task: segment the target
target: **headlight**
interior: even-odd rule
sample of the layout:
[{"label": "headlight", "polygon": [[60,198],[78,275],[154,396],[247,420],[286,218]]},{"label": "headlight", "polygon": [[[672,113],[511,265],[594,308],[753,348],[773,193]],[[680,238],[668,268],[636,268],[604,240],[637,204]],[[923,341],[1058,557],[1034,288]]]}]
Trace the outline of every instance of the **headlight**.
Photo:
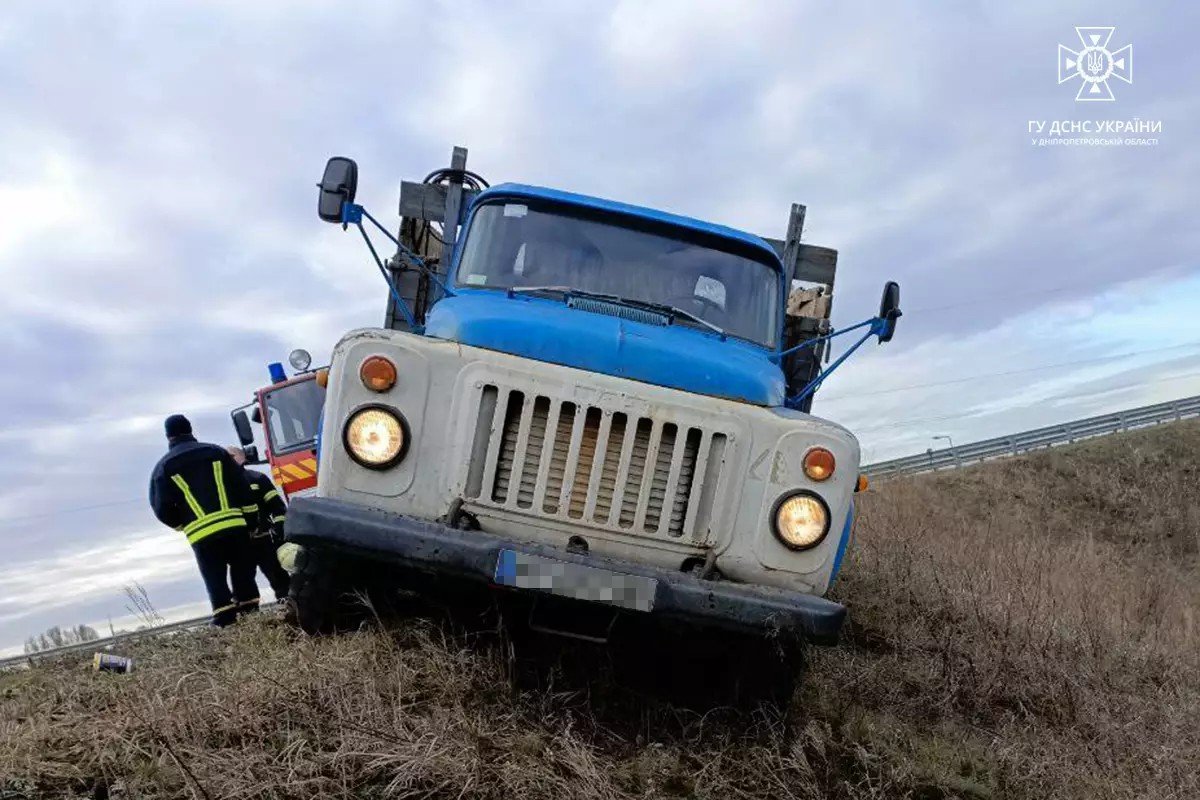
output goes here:
[{"label": "headlight", "polygon": [[357,410],[348,418],[344,431],[344,444],[347,451],[356,462],[365,467],[376,469],[385,469],[397,463],[404,455],[408,445],[409,433],[403,417],[391,409],[381,406],[367,406]]},{"label": "headlight", "polygon": [[289,355],[289,363],[296,372],[302,372],[308,369],[311,363],[311,356],[306,350],[300,349],[294,349]]},{"label": "headlight", "polygon": [[774,534],[786,546],[795,550],[804,550],[814,547],[822,541],[829,529],[829,511],[824,501],[816,495],[806,492],[800,492],[784,497],[776,504],[773,521]]}]

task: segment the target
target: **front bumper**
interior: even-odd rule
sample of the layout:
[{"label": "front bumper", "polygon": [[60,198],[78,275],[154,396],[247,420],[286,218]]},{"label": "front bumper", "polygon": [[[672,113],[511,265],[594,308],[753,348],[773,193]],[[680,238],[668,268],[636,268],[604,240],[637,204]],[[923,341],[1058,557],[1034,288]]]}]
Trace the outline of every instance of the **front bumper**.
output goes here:
[{"label": "front bumper", "polygon": [[686,573],[655,568],[640,564],[566,552],[538,543],[515,541],[480,531],[464,531],[436,522],[364,507],[325,497],[300,497],[290,504],[286,526],[286,540],[304,545],[325,547],[357,556],[391,562],[399,568],[465,579],[491,586],[501,551],[508,549],[628,575],[638,575],[658,580],[651,617],[759,635],[790,632],[816,644],[835,644],[847,611],[843,605],[819,597],[775,588],[700,579]]}]

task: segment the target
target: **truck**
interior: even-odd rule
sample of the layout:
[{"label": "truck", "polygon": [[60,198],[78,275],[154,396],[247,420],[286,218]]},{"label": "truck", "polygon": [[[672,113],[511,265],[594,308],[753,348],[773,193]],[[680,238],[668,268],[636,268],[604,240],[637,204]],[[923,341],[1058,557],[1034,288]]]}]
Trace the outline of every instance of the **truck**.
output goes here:
[{"label": "truck", "polygon": [[[327,368],[311,369],[311,355],[305,350],[297,349],[290,352],[288,361],[295,373],[289,378],[280,362],[268,363],[270,383],[256,390],[252,402],[231,410],[231,420],[248,465],[269,465],[273,482],[287,500],[313,492],[317,484],[317,442],[328,374]],[[251,422],[261,426],[265,448],[261,454],[258,449]]]},{"label": "truck", "polygon": [[[359,167],[349,157],[330,158],[317,189],[319,219],[360,233],[389,292],[384,326],[348,332],[335,346],[329,369],[316,492],[291,502],[285,538],[296,547],[291,600],[298,623],[310,633],[335,629],[340,598],[366,579],[425,595],[486,594],[504,609],[518,609],[532,629],[605,643],[627,629],[719,635],[725,641],[835,644],[848,611],[826,595],[838,576],[853,531],[855,493],[864,487],[858,441],[847,429],[810,414],[813,394],[864,341],[890,341],[900,314],[898,285],[887,282],[877,316],[835,331],[828,320],[837,252],[801,242],[806,207],[793,205],[784,237],[776,240],[652,208],[515,182],[492,186],[466,167],[466,149],[455,147],[449,167],[401,185],[397,234],[355,201]],[[831,339],[854,332],[858,340],[831,363]],[[384,259],[368,230],[391,241],[396,254]]]}]

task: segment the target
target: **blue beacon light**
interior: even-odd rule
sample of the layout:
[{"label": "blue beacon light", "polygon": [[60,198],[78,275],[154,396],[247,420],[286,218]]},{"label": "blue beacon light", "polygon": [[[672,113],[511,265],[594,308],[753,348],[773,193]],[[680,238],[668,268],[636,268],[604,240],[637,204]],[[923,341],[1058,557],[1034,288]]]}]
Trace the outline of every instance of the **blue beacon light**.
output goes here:
[{"label": "blue beacon light", "polygon": [[267,364],[272,383],[280,383],[287,380],[286,374],[282,363],[278,362]]}]

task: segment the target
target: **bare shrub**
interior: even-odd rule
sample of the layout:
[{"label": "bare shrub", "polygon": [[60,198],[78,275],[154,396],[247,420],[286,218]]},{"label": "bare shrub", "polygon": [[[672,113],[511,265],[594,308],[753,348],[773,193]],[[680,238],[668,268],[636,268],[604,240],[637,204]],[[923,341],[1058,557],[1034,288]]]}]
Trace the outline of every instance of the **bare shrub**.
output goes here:
[{"label": "bare shrub", "polygon": [[150,598],[148,592],[142,584],[136,582],[123,588],[130,605],[126,606],[127,610],[141,622],[140,627],[151,628],[162,624],[166,621],[157,610]]}]

